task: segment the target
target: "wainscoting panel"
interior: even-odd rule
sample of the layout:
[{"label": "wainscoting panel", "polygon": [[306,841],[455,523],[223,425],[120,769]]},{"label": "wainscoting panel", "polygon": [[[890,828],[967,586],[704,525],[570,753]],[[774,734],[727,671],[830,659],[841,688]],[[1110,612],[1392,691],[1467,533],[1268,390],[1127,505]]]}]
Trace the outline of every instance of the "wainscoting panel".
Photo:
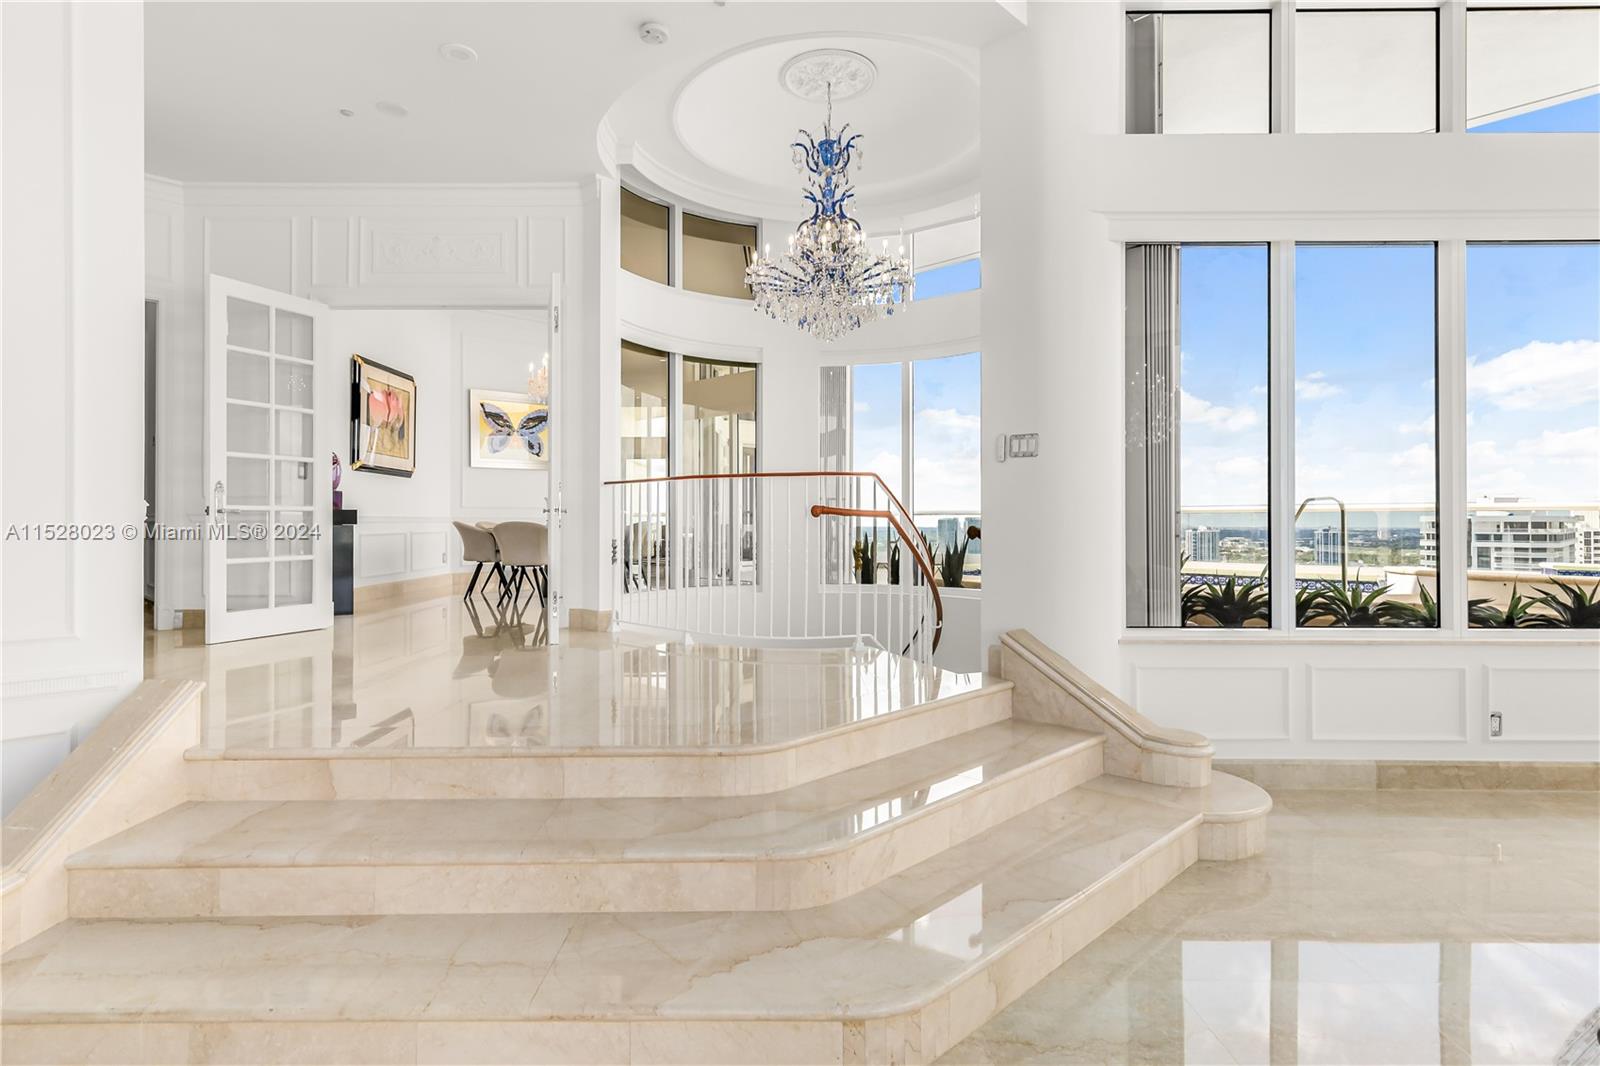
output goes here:
[{"label": "wainscoting panel", "polygon": [[1381,667],[1329,667],[1310,669],[1310,737],[1316,740],[1446,741],[1466,741],[1466,667],[1423,668],[1403,666]]},{"label": "wainscoting panel", "polygon": [[1600,739],[1600,669],[1486,667],[1485,715],[1497,712],[1503,715],[1503,740],[1524,740],[1590,742]]},{"label": "wainscoting panel", "polygon": [[401,530],[361,533],[359,527],[355,547],[356,557],[356,576],[360,579],[392,578],[408,573],[409,553],[409,538],[407,533]]},{"label": "wainscoting panel", "polygon": [[355,284],[352,250],[352,220],[346,217],[312,217],[311,222],[311,263],[310,284],[314,286],[346,286]]},{"label": "wainscoting panel", "polygon": [[409,535],[409,565],[412,572],[417,574],[440,571],[450,567],[446,535],[442,530],[429,530],[427,531],[412,531]]},{"label": "wainscoting panel", "polygon": [[1282,740],[1290,737],[1290,672],[1289,668],[1253,667],[1160,667],[1140,666],[1135,668],[1133,702],[1142,713],[1165,725],[1196,731],[1215,740]]}]

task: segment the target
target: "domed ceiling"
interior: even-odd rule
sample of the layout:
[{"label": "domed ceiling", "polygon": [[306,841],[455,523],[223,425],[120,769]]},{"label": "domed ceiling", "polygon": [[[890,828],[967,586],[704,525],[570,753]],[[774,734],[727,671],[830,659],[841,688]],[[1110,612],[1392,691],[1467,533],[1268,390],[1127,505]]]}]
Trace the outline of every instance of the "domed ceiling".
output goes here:
[{"label": "domed ceiling", "polygon": [[[765,40],[728,52],[692,70],[664,71],[629,90],[607,116],[607,127],[616,140],[616,159],[664,191],[713,209],[772,218],[798,218],[804,211],[790,146],[802,128],[820,139],[826,108],[818,83],[839,68],[833,113],[835,131],[846,123],[861,136],[859,163],[851,168],[861,215],[869,229],[893,227],[900,216],[972,195],[978,178],[978,95],[976,53],[902,36],[832,35]],[[844,56],[845,68],[809,63],[811,52]]]}]

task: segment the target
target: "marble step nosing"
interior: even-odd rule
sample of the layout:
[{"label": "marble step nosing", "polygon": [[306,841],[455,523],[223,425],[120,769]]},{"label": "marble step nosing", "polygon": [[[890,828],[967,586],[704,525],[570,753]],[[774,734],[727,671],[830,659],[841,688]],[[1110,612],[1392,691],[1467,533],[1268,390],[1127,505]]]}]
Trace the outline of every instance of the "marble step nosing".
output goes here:
[{"label": "marble step nosing", "polygon": [[226,750],[189,749],[184,758],[191,798],[225,800],[519,798],[673,798],[759,795],[777,792],[1012,719],[1011,681],[997,681],[983,687],[777,744],[750,748],[428,749],[364,750],[354,755],[342,749]]},{"label": "marble step nosing", "polygon": [[71,860],[68,871],[69,913],[79,918],[273,917],[303,914],[366,914],[778,910],[818,906],[849,897],[1094,779],[1103,772],[1103,737],[1086,737],[885,824],[839,842],[778,853],[741,856],[578,856],[515,861],[254,863],[244,860],[151,865]]}]

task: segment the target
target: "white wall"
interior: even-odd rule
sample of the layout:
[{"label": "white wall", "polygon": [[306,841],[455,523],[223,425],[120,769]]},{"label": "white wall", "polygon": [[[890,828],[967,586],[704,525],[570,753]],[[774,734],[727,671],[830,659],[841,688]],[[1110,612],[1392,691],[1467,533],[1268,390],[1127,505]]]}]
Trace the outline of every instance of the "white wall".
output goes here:
[{"label": "white wall", "polygon": [[[1128,136],[1120,133],[1124,17],[1119,4],[1032,4],[1028,30],[988,46],[982,55],[984,404],[985,433],[1041,432],[1041,456],[1000,465],[986,452],[984,473],[985,641],[1024,626],[1159,720],[1214,736],[1220,755],[1245,757],[1593,760],[1600,754],[1600,646],[1593,640],[1524,640],[1529,634],[1398,635],[1130,633],[1123,630],[1121,240],[1593,239],[1600,231],[1600,141],[1573,135]],[[1489,711],[1505,713],[1505,737],[1487,738]]]},{"label": "white wall", "polygon": [[547,473],[541,471],[470,468],[468,389],[520,392],[526,390],[528,362],[540,359],[546,342],[543,312],[507,312],[408,310],[331,311],[326,317],[329,342],[324,350],[333,365],[318,380],[348,381],[350,356],[355,353],[413,375],[417,386],[417,466],[412,478],[402,478],[349,468],[350,425],[347,385],[318,404],[319,430],[346,462],[342,485],[345,507],[357,509],[354,568],[356,587],[429,576],[461,567],[460,543],[451,520],[542,520]]},{"label": "white wall", "polygon": [[[206,500],[201,463],[204,366],[204,294],[207,275],[215,273],[320,301],[338,309],[543,309],[550,303],[550,277],[565,272],[568,297],[581,304],[585,239],[579,185],[477,187],[182,184],[151,178],[146,195],[146,293],[163,301],[160,336],[159,521],[179,526],[199,525]],[[366,520],[416,518],[402,554],[397,536],[371,544],[363,583],[396,580],[425,573],[454,508],[488,506],[481,478],[465,497],[454,479],[448,482],[451,505],[447,510],[428,489],[364,488],[369,482],[402,480],[352,471],[346,474],[347,503],[359,504],[361,492],[382,502],[383,513],[367,509],[361,515],[357,542],[377,531]],[[172,626],[174,610],[204,608],[198,543],[163,544],[158,561],[157,626]],[[373,339],[428,362],[437,342],[441,355],[462,346],[442,316],[425,344],[413,344],[369,318]],[[437,384],[422,398],[424,422],[465,406],[464,386],[488,387],[482,379],[463,384],[447,373],[429,370]],[[581,328],[570,330],[565,348],[568,380],[580,380],[588,355]],[[459,435],[441,422],[424,437],[450,449],[440,457],[466,462]],[[333,428],[331,439],[347,460],[348,425]],[[483,342],[468,343],[472,359],[494,365],[496,357],[478,354]],[[424,510],[406,509],[414,491],[430,502]],[[512,387],[525,387],[526,357]],[[545,345],[542,318],[537,322],[539,353]],[[363,340],[353,335],[341,341],[347,348]],[[557,437],[569,430],[557,418]],[[498,369],[495,380],[512,380]]]},{"label": "white wall", "polygon": [[71,542],[5,539],[3,559],[3,807],[9,809],[142,678],[142,551],[139,540],[124,537],[123,524],[142,526],[143,439],[143,23],[138,4],[4,4],[3,15],[3,334],[3,488],[0,527],[53,523],[106,524],[113,538]]}]

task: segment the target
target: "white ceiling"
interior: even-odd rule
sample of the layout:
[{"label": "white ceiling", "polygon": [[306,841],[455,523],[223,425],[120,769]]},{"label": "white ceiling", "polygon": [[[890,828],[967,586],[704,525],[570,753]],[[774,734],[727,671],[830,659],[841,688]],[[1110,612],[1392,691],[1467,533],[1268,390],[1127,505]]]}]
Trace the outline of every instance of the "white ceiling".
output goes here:
[{"label": "white ceiling", "polygon": [[[890,185],[938,164],[939,152],[975,152],[977,48],[1021,24],[994,0],[947,3],[706,2],[688,3],[146,3],[147,167],[151,173],[184,181],[317,182],[530,182],[574,180],[601,167],[596,137],[611,106],[635,85],[670,87],[655,129],[628,131],[669,157],[678,151],[701,178],[748,190],[775,189],[802,102],[765,117],[756,102],[774,98],[776,79],[757,70],[766,53],[750,46],[781,38],[783,58],[806,47],[791,42],[817,37],[872,38],[882,69],[878,85],[848,106],[869,134],[864,190],[879,175]],[[669,104],[685,86],[707,116],[721,101],[730,124],[698,116],[686,123],[687,144],[671,136]],[[672,38],[660,47],[641,43],[636,28],[647,19],[666,23]],[[441,44],[466,43],[480,54],[477,63],[454,63],[440,57]],[[410,114],[402,119],[378,111],[378,102],[401,104]],[[787,170],[785,196],[793,200],[793,170]],[[915,26],[917,43],[907,43],[906,26]]]}]

